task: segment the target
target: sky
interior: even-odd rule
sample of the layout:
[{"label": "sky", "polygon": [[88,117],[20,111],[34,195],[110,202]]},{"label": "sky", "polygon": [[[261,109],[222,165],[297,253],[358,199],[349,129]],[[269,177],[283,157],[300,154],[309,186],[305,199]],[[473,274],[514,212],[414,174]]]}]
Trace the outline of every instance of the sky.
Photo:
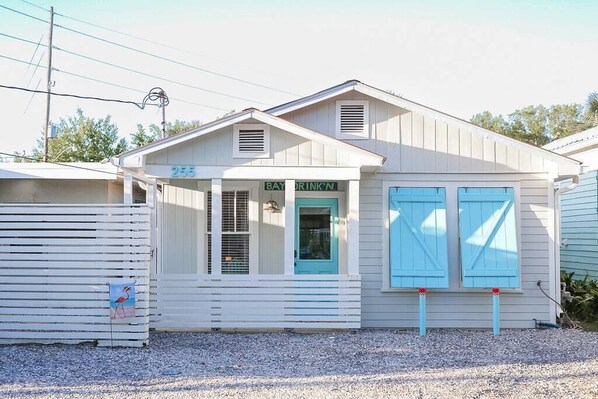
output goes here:
[{"label": "sky", "polygon": [[[485,110],[502,115],[531,104],[584,103],[589,92],[598,91],[598,1],[590,0],[487,0],[293,1],[94,0],[26,0],[0,0],[0,5],[48,21],[50,5],[54,7],[55,17],[52,82],[54,92],[140,102],[153,87],[162,87],[171,100],[166,109],[167,120],[198,120],[206,123],[230,111],[253,107],[265,109],[352,79],[363,82],[464,119]],[[48,42],[48,24],[0,7],[0,84],[45,90],[47,57],[46,48],[35,44]],[[0,152],[30,151],[42,133],[45,120],[46,96],[0,88],[1,106]],[[51,122],[72,116],[80,107],[88,117],[103,118],[110,114],[122,137],[129,138],[139,124],[161,123],[161,114],[155,106],[141,110],[130,104],[108,103],[53,96],[51,100]],[[9,35],[35,43],[29,43],[1,35]]]}]

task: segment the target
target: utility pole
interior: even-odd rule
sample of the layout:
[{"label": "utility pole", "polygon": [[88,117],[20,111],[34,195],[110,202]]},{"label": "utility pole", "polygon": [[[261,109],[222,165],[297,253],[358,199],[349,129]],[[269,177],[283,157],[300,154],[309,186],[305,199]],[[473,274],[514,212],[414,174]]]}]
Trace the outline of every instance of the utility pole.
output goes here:
[{"label": "utility pole", "polygon": [[50,19],[49,32],[48,55],[47,78],[47,97],[46,118],[45,125],[44,148],[44,152],[43,161],[46,162],[48,161],[48,147],[50,116],[51,87],[52,87],[51,75],[52,71],[52,52],[53,28],[54,12],[53,7],[50,7]]}]

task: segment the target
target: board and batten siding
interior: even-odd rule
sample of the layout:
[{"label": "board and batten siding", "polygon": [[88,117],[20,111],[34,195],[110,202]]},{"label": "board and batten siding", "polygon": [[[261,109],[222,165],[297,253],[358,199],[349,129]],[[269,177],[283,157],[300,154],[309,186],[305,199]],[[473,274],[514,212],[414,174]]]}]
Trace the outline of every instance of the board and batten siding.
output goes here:
[{"label": "board and batten siding", "polygon": [[561,197],[561,269],[570,272],[575,272],[575,278],[582,278],[589,274],[593,279],[598,279],[598,171],[593,171],[580,176],[579,186],[572,191],[564,193]]},{"label": "board and batten siding", "polygon": [[[549,271],[551,238],[549,232],[551,223],[550,186],[547,180],[522,177],[519,182],[520,198],[521,289],[510,293],[506,289],[501,292],[501,323],[504,328],[530,328],[534,326],[533,319],[551,320],[550,303],[535,285],[538,280],[542,280],[545,288],[549,287]],[[360,194],[360,272],[362,279],[362,327],[414,327],[418,325],[418,290],[398,291],[383,290],[383,248],[385,215],[383,209],[383,179],[397,176],[362,174]],[[492,326],[492,297],[489,290],[469,289],[460,289],[452,284],[450,292],[431,290],[427,297],[427,314],[429,327],[455,327],[488,328]],[[448,265],[451,272],[458,270],[458,266]],[[468,176],[460,176],[459,181],[467,181]],[[443,181],[437,181],[438,186],[443,186]]]},{"label": "board and batten siding", "polygon": [[[191,165],[214,166],[319,166],[353,166],[346,153],[331,146],[327,146],[284,131],[275,127],[270,127],[270,157],[264,158],[233,158],[233,151],[234,143],[233,138],[233,126],[229,126],[197,138],[188,143],[178,145],[147,155],[146,165]],[[249,120],[245,123],[257,123],[253,120]]]},{"label": "board and batten siding", "polygon": [[444,121],[406,110],[380,100],[372,98],[358,92],[352,91],[280,116],[282,118],[306,128],[335,137],[336,119],[336,100],[369,100],[369,110],[370,140],[343,140],[388,158],[380,172],[453,173],[470,173],[474,171],[484,173],[543,173],[550,169],[549,161],[523,150],[503,144],[465,129],[450,125]]},{"label": "board and batten siding", "polygon": [[158,257],[159,261],[158,270],[166,274],[186,274],[198,272],[198,256],[202,256],[199,252],[198,239],[203,238],[203,234],[199,237],[198,212],[203,206],[201,202],[201,194],[197,188],[197,182],[193,180],[179,180],[169,185],[163,185],[161,196],[158,203],[158,224],[160,245]]}]

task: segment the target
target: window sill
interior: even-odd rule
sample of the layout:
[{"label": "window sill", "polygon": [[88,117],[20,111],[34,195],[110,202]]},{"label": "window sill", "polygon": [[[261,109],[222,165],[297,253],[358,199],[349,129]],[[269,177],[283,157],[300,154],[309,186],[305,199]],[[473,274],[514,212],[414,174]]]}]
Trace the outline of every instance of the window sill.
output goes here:
[{"label": "window sill", "polygon": [[[490,294],[492,293],[490,288],[486,289],[474,288],[459,288],[455,289],[453,288],[445,289],[431,288],[426,291],[431,294],[438,293],[460,294],[483,293]],[[416,288],[382,288],[379,292],[386,293],[409,293],[418,294],[418,289]],[[506,288],[504,289],[500,289],[500,294],[513,295],[521,295],[526,292],[522,289],[510,289]]]}]

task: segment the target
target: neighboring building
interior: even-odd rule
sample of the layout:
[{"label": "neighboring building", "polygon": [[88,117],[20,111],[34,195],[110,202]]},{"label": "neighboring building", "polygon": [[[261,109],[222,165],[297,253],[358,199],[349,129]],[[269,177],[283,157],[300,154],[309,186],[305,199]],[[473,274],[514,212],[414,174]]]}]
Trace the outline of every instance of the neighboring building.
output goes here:
[{"label": "neighboring building", "polygon": [[[111,164],[78,162],[76,163],[0,163],[0,204],[31,203],[61,203],[66,204],[123,203],[123,179],[122,174],[117,167]],[[138,187],[134,187],[135,202],[145,202],[145,193]]]},{"label": "neighboring building", "polygon": [[598,126],[587,130],[549,143],[544,148],[583,162],[583,173],[579,179],[579,185],[571,191],[564,193],[561,198],[560,266],[562,270],[575,273],[576,278],[582,278],[589,274],[593,279],[598,279]]},{"label": "neighboring building", "polygon": [[315,328],[345,327],[415,327],[418,323],[418,288],[428,288],[428,326],[433,327],[489,328],[492,324],[491,288],[501,288],[501,320],[506,328],[532,328],[533,319],[555,321],[557,307],[538,290],[538,280],[553,298],[559,295],[558,265],[555,260],[555,182],[579,175],[580,162],[481,128],[470,123],[356,81],[351,81],[263,112],[252,108],[124,154],[117,160],[128,183],[130,174],[156,181],[157,209],[157,263],[153,271],[151,327],[166,329],[215,328]]}]

